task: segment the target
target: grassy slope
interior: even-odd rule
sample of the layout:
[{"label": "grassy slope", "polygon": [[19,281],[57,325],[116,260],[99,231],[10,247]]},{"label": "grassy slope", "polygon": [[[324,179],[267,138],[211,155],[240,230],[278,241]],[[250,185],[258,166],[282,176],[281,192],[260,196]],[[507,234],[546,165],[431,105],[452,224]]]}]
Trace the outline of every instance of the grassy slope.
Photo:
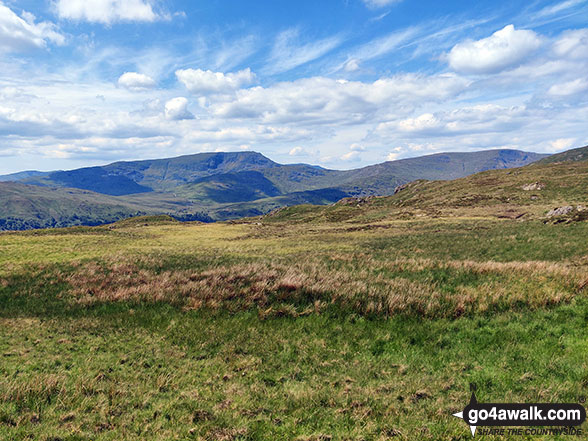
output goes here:
[{"label": "grassy slope", "polygon": [[299,440],[469,439],[468,427],[450,415],[467,404],[469,382],[478,383],[480,401],[575,401],[588,394],[586,367],[588,300],[579,287],[588,272],[588,243],[577,239],[588,235],[588,224],[553,225],[540,222],[449,217],[390,221],[388,228],[358,228],[358,223],[180,224],[163,219],[135,219],[115,226],[1,234],[0,248],[0,438],[52,440],[165,440],[170,439]]},{"label": "grassy slope", "polygon": [[187,200],[167,195],[152,192],[122,197],[114,197],[84,190],[34,186],[11,182],[0,183],[0,230],[59,227],[81,225],[97,225],[113,222],[133,216],[151,213],[173,213],[180,216],[197,213],[199,209]]},{"label": "grassy slope", "polygon": [[100,224],[106,222],[112,222],[130,216],[145,213],[140,206],[130,204],[119,201],[112,197],[77,189],[58,189],[25,185],[11,182],[0,183],[0,204],[2,208],[0,214],[1,220],[0,229],[12,229],[20,223],[27,223],[33,228],[83,224]]},{"label": "grassy slope", "polygon": [[[565,205],[588,205],[588,196],[585,191],[588,186],[588,161],[577,162],[539,163],[511,170],[491,170],[452,181],[415,181],[393,196],[377,198],[364,201],[348,201],[326,207],[289,207],[272,216],[267,217],[266,222],[278,221],[295,216],[299,221],[328,220],[344,220],[362,222],[373,221],[382,221],[393,218],[409,218],[416,215],[431,216],[467,215],[481,217],[501,217],[535,219],[542,218],[550,209]],[[524,186],[539,183],[539,189],[523,190]]]},{"label": "grassy slope", "polygon": [[588,160],[588,146],[573,149],[557,154],[545,158],[540,161],[541,164],[547,164],[560,162],[583,161]]}]

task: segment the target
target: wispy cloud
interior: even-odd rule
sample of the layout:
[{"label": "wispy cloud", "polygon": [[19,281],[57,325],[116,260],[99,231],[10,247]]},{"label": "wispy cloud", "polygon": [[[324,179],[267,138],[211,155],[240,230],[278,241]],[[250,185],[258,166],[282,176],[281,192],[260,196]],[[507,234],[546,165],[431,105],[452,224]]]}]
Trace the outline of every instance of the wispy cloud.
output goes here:
[{"label": "wispy cloud", "polygon": [[396,3],[399,3],[403,0],[363,0],[363,1],[369,9],[370,8],[374,9],[389,6]]},{"label": "wispy cloud", "polygon": [[398,49],[418,35],[421,31],[420,27],[411,27],[398,31],[396,31],[384,36],[373,40],[357,48],[350,53],[350,58],[362,60],[362,61],[374,59],[388,54],[393,51]]},{"label": "wispy cloud", "polygon": [[289,71],[295,68],[320,58],[339,46],[343,41],[340,36],[335,36],[318,40],[304,44],[300,44],[301,36],[300,28],[292,28],[280,33],[277,37],[263,72],[270,75]]},{"label": "wispy cloud", "polygon": [[230,70],[240,65],[258,51],[258,38],[253,35],[248,35],[248,36],[234,40],[224,42],[218,49],[215,49],[214,62],[214,68],[220,70],[225,71]]},{"label": "wispy cloud", "polygon": [[536,17],[543,17],[550,16],[586,3],[587,0],[567,0],[556,4],[545,7],[539,11],[536,15]]}]

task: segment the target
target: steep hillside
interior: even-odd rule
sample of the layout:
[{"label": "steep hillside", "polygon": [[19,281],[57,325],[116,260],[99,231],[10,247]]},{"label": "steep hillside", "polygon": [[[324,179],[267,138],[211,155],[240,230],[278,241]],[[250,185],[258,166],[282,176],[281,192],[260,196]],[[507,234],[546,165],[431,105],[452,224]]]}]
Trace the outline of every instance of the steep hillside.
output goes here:
[{"label": "steep hillside", "polygon": [[105,194],[118,195],[134,194],[150,191],[167,191],[184,184],[193,182],[212,175],[254,170],[274,167],[279,165],[257,152],[236,152],[234,153],[203,153],[172,158],[140,161],[118,162],[100,167],[90,167],[64,172],[54,172],[39,178],[35,177],[22,181],[30,184],[53,185],[87,189]]},{"label": "steep hillside", "polygon": [[141,208],[120,202],[110,197],[87,191],[74,189],[67,190],[26,185],[10,182],[0,183],[0,230],[6,230],[56,227],[78,225],[97,225],[110,222],[145,213]]},{"label": "steep hillside", "polygon": [[205,204],[211,201],[215,203],[227,203],[244,202],[281,195],[282,193],[278,188],[259,171],[242,171],[233,173],[218,174],[198,179],[191,183],[179,187],[173,191],[177,194],[195,201],[199,201]]},{"label": "steep hillside", "polygon": [[124,198],[119,198],[100,194],[84,190],[35,186],[12,182],[0,182],[0,230],[20,230],[40,228],[66,227],[80,225],[98,225],[113,222],[135,216],[147,214],[172,213],[182,220],[198,220],[211,221],[206,215],[197,211],[189,202],[179,199],[167,198],[154,193]]},{"label": "steep hillside", "polygon": [[364,194],[387,195],[392,194],[397,186],[417,179],[438,180],[449,180],[456,179],[487,170],[513,168],[527,165],[545,157],[545,155],[514,150],[491,150],[469,153],[465,152],[443,153],[387,162],[349,172],[340,185],[350,187],[361,188]]},{"label": "steep hillside", "polygon": [[[490,170],[459,179],[448,181],[436,181],[418,180],[400,187],[395,195],[384,197],[348,198],[328,207],[290,207],[266,216],[267,222],[275,222],[293,219],[306,222],[315,221],[346,221],[353,222],[380,221],[388,219],[401,218],[452,216],[467,216],[524,219],[547,219],[548,212],[559,207],[569,207],[569,218],[588,207],[588,161],[571,159],[554,162],[542,162],[511,170]],[[577,155],[564,157],[578,158]],[[575,218],[583,219],[583,215]]]}]

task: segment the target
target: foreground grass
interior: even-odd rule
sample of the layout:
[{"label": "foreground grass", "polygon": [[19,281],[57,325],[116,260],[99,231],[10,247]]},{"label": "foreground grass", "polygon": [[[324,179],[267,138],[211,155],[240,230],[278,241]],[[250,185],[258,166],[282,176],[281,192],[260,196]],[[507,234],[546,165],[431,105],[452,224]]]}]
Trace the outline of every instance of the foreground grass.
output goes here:
[{"label": "foreground grass", "polygon": [[588,251],[586,223],[563,225],[477,219],[428,220],[383,222],[377,225],[338,224],[280,225],[128,225],[120,227],[0,235],[0,439],[81,440],[133,440],[202,439],[206,440],[471,439],[466,425],[450,415],[467,404],[469,382],[478,384],[480,401],[529,402],[576,402],[588,394],[588,302],[582,287],[585,280]]}]

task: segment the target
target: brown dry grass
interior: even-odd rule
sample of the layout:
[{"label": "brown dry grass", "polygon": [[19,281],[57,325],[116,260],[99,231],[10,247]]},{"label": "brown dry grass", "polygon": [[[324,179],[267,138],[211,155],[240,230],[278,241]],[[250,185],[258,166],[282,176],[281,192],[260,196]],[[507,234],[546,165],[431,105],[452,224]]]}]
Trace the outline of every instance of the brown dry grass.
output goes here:
[{"label": "brown dry grass", "polygon": [[[323,261],[314,258],[291,263],[271,261],[217,266],[202,271],[180,270],[159,272],[145,267],[145,262],[130,261],[80,264],[74,272],[64,277],[76,302],[83,304],[124,301],[143,302],[168,302],[186,309],[226,309],[231,311],[258,308],[260,316],[295,316],[318,313],[333,304],[363,315],[391,316],[398,314],[414,314],[425,317],[449,316],[456,317],[465,314],[522,306],[535,308],[568,302],[578,294],[584,276],[579,270],[561,263],[537,262],[513,262],[437,261],[429,259],[400,259],[384,262],[367,257],[356,256],[353,260],[341,259],[335,269]],[[449,290],[434,278],[435,271],[446,270],[466,276],[478,275],[480,280],[474,284],[462,283]]]}]

